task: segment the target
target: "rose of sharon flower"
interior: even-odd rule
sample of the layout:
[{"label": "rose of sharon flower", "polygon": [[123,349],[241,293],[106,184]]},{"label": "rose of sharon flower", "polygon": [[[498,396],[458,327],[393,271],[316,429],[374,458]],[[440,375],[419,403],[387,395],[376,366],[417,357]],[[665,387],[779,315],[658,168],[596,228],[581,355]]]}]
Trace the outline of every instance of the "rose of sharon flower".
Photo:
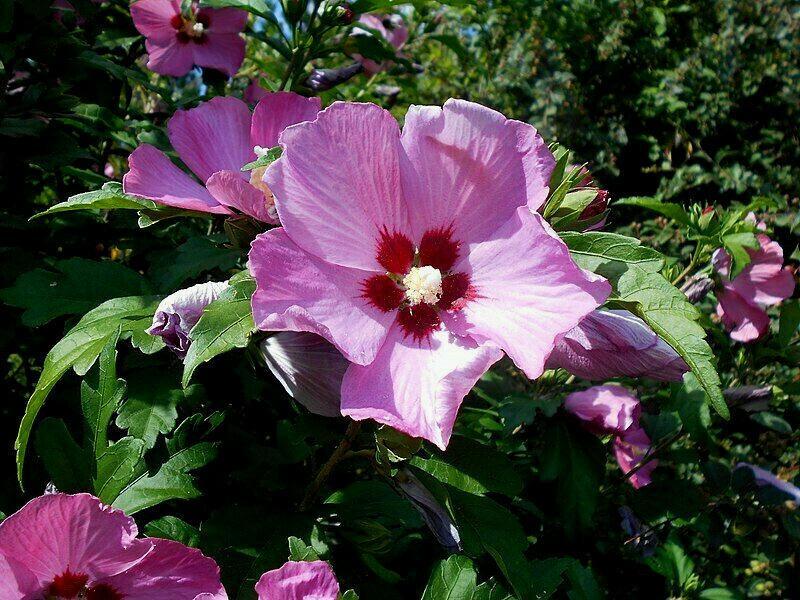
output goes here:
[{"label": "rose of sharon flower", "polygon": [[789,268],[783,268],[783,251],[780,245],[763,234],[758,234],[759,250],[747,249],[752,261],[732,280],[729,280],[731,260],[725,249],[717,249],[712,256],[712,266],[723,278],[721,286],[716,293],[718,302],[716,312],[733,340],[745,343],[757,340],[768,332],[770,321],[765,311],[765,307],[777,304],[792,296],[795,285],[794,277]]},{"label": "rose of sharon flower", "polygon": [[[405,44],[408,38],[409,32],[401,16],[397,14],[388,15],[364,14],[359,17],[359,22],[371,29],[375,30],[392,46],[399,51]],[[355,53],[352,57],[359,61],[368,75],[372,75],[390,68],[392,63],[385,61],[379,63]],[[373,34],[364,30],[356,29],[354,35],[360,35]]]},{"label": "rose of sharon flower", "polygon": [[69,495],[58,493],[41,496],[31,501],[0,524],[0,598],[7,600],[39,599],[58,600],[76,599],[97,600],[152,600],[158,598],[174,600],[227,600],[216,563],[199,551],[173,541],[154,538],[137,538],[137,528],[133,520],[120,511],[103,504],[96,498],[88,494]]},{"label": "rose of sharon flower", "polygon": [[603,302],[611,289],[604,279],[583,271],[573,262],[565,245],[535,211],[546,198],[554,158],[534,128],[474,103],[452,99],[442,107],[410,107],[402,134],[390,113],[372,104],[335,103],[312,121],[286,129],[280,139],[284,154],[264,173],[283,226],[259,235],[252,244],[248,265],[258,284],[251,303],[256,325],[263,330],[310,331],[327,338],[350,362],[341,387],[342,413],[356,419],[374,419],[414,436],[426,438],[443,449],[447,445],[460,403],[479,377],[506,352],[529,378],[539,377],[555,340]]},{"label": "rose of sharon flower", "polygon": [[195,65],[218,70],[231,77],[235,75],[242,63],[245,53],[245,41],[240,34],[247,22],[247,12],[231,8],[215,9],[205,8],[199,9],[196,2],[192,3],[188,14],[181,14],[181,0],[138,0],[131,5],[130,10],[135,27],[145,38],[145,44],[149,57],[147,67],[156,73],[178,77],[187,74]]},{"label": "rose of sharon flower", "polygon": [[323,561],[303,562],[289,561],[278,569],[264,573],[255,587],[259,600],[335,600],[339,598],[340,588],[333,571],[329,564]]},{"label": "rose of sharon flower", "polygon": [[245,102],[231,97],[217,97],[193,109],[176,112],[168,124],[168,135],[173,146],[181,159],[199,179],[199,183],[173,164],[163,152],[148,144],[140,145],[129,157],[129,172],[123,177],[123,188],[126,193],[146,198],[165,205],[209,213],[232,214],[234,209],[263,222],[277,223],[272,193],[262,180],[264,168],[242,173],[241,167],[254,159],[266,149],[277,145],[279,135],[287,126],[314,118],[320,108],[320,98],[307,98],[292,93],[280,92],[268,94],[258,103],[252,115]]},{"label": "rose of sharon flower", "polygon": [[205,307],[216,299],[228,286],[227,282],[207,282],[174,292],[162,300],[158,306],[154,315],[152,325],[147,331],[150,335],[161,336],[166,346],[181,358],[185,357],[190,344],[189,333],[201,317]]},{"label": "rose of sharon flower", "polygon": [[[651,440],[641,427],[637,423],[621,435],[616,437],[613,443],[615,457],[619,466],[623,473],[627,474],[636,467],[648,453],[651,447]],[[650,484],[652,472],[658,466],[658,461],[654,459],[648,461],[632,475],[628,478],[632,486],[637,489]]]},{"label": "rose of sharon flower", "polygon": [[622,386],[614,385],[593,386],[585,391],[574,392],[568,395],[564,404],[566,410],[586,422],[587,427],[596,433],[603,434],[611,433],[621,435],[632,427],[637,426],[641,407],[638,398]]},{"label": "rose of sharon flower", "polygon": [[643,376],[662,381],[680,381],[683,374],[689,370],[688,366],[672,347],[664,341],[639,318],[624,310],[596,310],[586,317],[574,328],[559,338],[547,362],[547,369],[562,368],[579,377],[591,380],[600,380],[622,376],[633,377]]}]

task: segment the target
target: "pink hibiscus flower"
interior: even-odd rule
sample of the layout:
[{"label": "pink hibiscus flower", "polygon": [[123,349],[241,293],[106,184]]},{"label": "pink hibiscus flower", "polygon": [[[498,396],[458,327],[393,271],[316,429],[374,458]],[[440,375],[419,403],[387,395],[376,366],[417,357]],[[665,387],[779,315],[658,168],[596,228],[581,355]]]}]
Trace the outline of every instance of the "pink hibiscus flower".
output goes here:
[{"label": "pink hibiscus flower", "polygon": [[529,377],[538,378],[556,339],[604,301],[611,288],[605,280],[577,267],[564,244],[535,211],[546,200],[554,158],[534,128],[474,103],[452,99],[442,107],[411,107],[402,134],[392,114],[372,104],[334,103],[313,121],[288,128],[281,137],[283,155],[264,173],[283,226],[260,235],[252,243],[249,264],[258,286],[251,302],[256,325],[263,330],[309,331],[327,338],[350,362],[341,387],[341,412],[355,419],[371,418],[445,448],[461,402],[479,377],[506,352]]},{"label": "pink hibiscus flower", "polygon": [[716,309],[717,314],[733,340],[745,343],[760,339],[768,332],[770,321],[765,311],[765,307],[777,304],[793,295],[795,282],[792,270],[783,267],[783,251],[780,245],[763,234],[757,234],[760,249],[755,250],[747,249],[752,261],[733,280],[729,280],[731,260],[725,249],[717,249],[712,256],[712,264],[723,279],[720,289],[716,292],[718,303]]},{"label": "pink hibiscus flower", "polygon": [[332,569],[328,563],[323,561],[303,562],[289,561],[278,569],[264,573],[255,587],[259,600],[335,600],[339,599],[340,587]]},{"label": "pink hibiscus flower", "polygon": [[240,170],[242,166],[256,159],[257,154],[277,144],[280,133],[289,125],[314,118],[320,108],[320,98],[307,98],[288,92],[270,93],[258,103],[252,115],[245,102],[231,97],[217,97],[190,110],[176,112],[168,123],[168,136],[178,155],[202,183],[196,181],[170,161],[163,152],[148,144],[139,145],[129,157],[129,172],[123,177],[123,188],[126,193],[150,199],[162,204],[197,211],[220,214],[234,214],[234,209],[263,222],[278,223],[272,194],[262,180],[264,167],[245,173]]},{"label": "pink hibiscus flower", "polygon": [[[622,435],[614,438],[614,453],[618,464],[623,473],[627,474],[639,465],[651,449],[651,440],[643,429],[636,424]],[[653,470],[657,467],[658,461],[653,459],[648,461],[632,475],[628,478],[632,486],[637,489],[650,484]]]},{"label": "pink hibiscus flower", "polygon": [[146,38],[145,44],[149,57],[147,67],[156,73],[178,77],[186,74],[196,65],[221,71],[230,77],[235,76],[245,56],[245,41],[240,34],[247,22],[248,12],[231,8],[216,9],[198,8],[197,2],[193,2],[188,15],[181,14],[181,0],[138,0],[131,5],[130,10],[135,27]]},{"label": "pink hibiscus flower", "polygon": [[[388,15],[364,14],[359,17],[359,22],[376,31],[392,46],[399,51],[405,44],[409,36],[409,32],[401,16],[396,14]],[[377,62],[354,53],[353,58],[359,61],[368,75],[372,75],[390,68],[392,64],[391,61]],[[372,32],[356,28],[353,35],[372,35]]]},{"label": "pink hibiscus flower", "polygon": [[571,393],[567,397],[564,404],[566,410],[585,422],[588,428],[596,433],[603,434],[612,433],[621,435],[638,424],[641,407],[638,398],[622,386],[614,385],[593,386],[586,390]]},{"label": "pink hibiscus flower", "polygon": [[59,493],[41,496],[31,501],[0,524],[0,596],[3,600],[46,599],[61,600],[83,598],[90,600],[226,600],[227,596],[220,582],[219,570],[215,562],[198,551],[173,541],[154,538],[137,538],[137,528],[133,520],[120,511],[105,505],[89,494],[68,495]]}]

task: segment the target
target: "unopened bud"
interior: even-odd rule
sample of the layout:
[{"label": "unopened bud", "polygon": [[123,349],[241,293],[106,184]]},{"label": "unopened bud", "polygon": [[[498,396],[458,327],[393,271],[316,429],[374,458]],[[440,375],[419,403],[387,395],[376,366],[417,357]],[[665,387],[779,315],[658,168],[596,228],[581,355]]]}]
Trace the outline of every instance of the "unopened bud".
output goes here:
[{"label": "unopened bud", "polygon": [[439,543],[450,552],[459,552],[462,547],[459,533],[452,519],[446,510],[433,495],[409,469],[402,469],[396,474],[395,481],[402,495],[411,502],[420,514]]},{"label": "unopened bud", "polygon": [[747,385],[738,387],[725,389],[723,392],[724,398],[730,403],[734,405],[743,405],[740,407],[749,412],[758,412],[767,408],[769,403],[773,396],[772,386],[761,386]]},{"label": "unopened bud", "polygon": [[314,69],[305,82],[305,86],[316,92],[325,91],[330,89],[347,81],[364,70],[363,64],[357,62],[337,69]]},{"label": "unopened bud", "polygon": [[713,287],[713,282],[709,277],[702,275],[695,275],[689,278],[688,278],[681,288],[681,290],[687,297],[690,302],[695,303],[702,301]]},{"label": "unopened bud", "polygon": [[355,14],[353,10],[348,6],[338,6],[336,10],[336,14],[338,19],[340,23],[344,24],[348,24],[352,23],[355,19]]}]

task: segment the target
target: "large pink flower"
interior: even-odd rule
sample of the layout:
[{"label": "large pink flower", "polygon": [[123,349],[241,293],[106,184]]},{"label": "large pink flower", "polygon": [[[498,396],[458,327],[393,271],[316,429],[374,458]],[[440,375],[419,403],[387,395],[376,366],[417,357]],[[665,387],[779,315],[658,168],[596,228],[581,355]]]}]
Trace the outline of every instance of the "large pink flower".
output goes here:
[{"label": "large pink flower", "polygon": [[[377,31],[392,47],[399,51],[405,44],[409,35],[408,29],[400,15],[394,14],[390,15],[364,14],[359,17],[359,22],[373,30]],[[362,64],[366,73],[372,75],[387,69],[392,65],[390,61],[377,62],[356,54],[352,56]],[[353,35],[368,35],[373,33],[356,28]]]},{"label": "large pink flower", "polygon": [[172,541],[153,538],[138,538],[135,522],[120,511],[105,505],[89,494],[50,494],[34,499],[0,524],[0,597],[4,600],[37,600],[44,598],[59,600],[82,598],[93,600],[225,600],[227,596],[220,582],[219,570],[215,562],[198,551]]},{"label": "large pink flower", "polygon": [[221,214],[232,214],[234,209],[264,222],[277,223],[272,193],[262,181],[263,167],[247,173],[240,172],[241,167],[254,160],[261,150],[277,145],[279,135],[287,126],[314,118],[320,108],[320,98],[306,98],[292,93],[270,93],[258,103],[252,115],[245,102],[231,97],[217,97],[190,110],[176,112],[167,125],[169,138],[178,155],[199,179],[199,183],[171,162],[163,152],[148,144],[140,145],[129,157],[129,172],[122,178],[125,193],[150,199],[162,204],[197,211]]},{"label": "large pink flower", "polygon": [[264,573],[255,587],[259,600],[338,600],[340,588],[334,573],[329,564],[323,561],[303,562],[286,562],[281,568]]},{"label": "large pink flower", "polygon": [[638,377],[642,376],[664,381],[681,381],[682,375],[690,369],[680,356],[639,318],[624,310],[597,310],[586,317],[574,328],[559,338],[547,362],[547,368],[562,368],[579,377],[591,380],[599,380],[623,376]]},{"label": "large pink flower", "polygon": [[632,428],[637,427],[641,408],[638,398],[625,388],[617,385],[593,386],[586,390],[574,392],[567,396],[564,405],[566,410],[584,421],[589,429],[597,433],[603,434],[612,433],[619,435]]},{"label": "large pink flower", "polygon": [[199,9],[196,2],[192,3],[188,14],[181,14],[181,0],[138,0],[131,5],[130,10],[135,27],[146,38],[145,44],[149,57],[147,67],[157,73],[176,77],[184,75],[196,65],[218,70],[231,77],[235,75],[242,63],[245,53],[245,41],[240,34],[247,22],[247,12],[233,8],[213,9],[205,8]]},{"label": "large pink flower", "polygon": [[722,249],[717,249],[712,257],[712,263],[715,269],[723,278],[722,286],[716,293],[718,302],[716,310],[732,339],[741,342],[749,342],[757,340],[768,332],[770,320],[764,308],[778,303],[792,296],[795,285],[794,277],[791,271],[783,266],[783,251],[780,245],[762,233],[757,236],[760,248],[756,250],[747,249],[752,261],[733,280],[729,280],[731,260],[729,255]]},{"label": "large pink flower", "polygon": [[564,245],[535,211],[546,198],[554,158],[534,128],[477,104],[451,99],[442,107],[411,107],[402,134],[390,113],[372,104],[335,103],[313,121],[288,128],[281,137],[283,156],[269,167],[264,179],[275,194],[277,211],[284,226],[259,235],[251,246],[250,269],[259,284],[251,302],[257,327],[266,330],[310,331],[327,338],[352,362],[342,382],[342,413],[357,419],[372,418],[445,448],[461,401],[477,380],[505,351],[530,378],[539,377],[556,338],[603,302],[610,290],[608,282],[578,268]]}]

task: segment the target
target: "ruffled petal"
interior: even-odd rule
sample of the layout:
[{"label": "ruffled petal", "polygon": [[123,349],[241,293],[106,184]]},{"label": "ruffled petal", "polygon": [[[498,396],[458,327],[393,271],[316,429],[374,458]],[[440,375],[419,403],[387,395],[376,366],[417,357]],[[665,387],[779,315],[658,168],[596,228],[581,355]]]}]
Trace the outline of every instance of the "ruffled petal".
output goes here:
[{"label": "ruffled petal", "polygon": [[251,128],[251,142],[253,146],[259,145],[264,148],[270,148],[278,145],[278,138],[286,127],[305,121],[313,121],[321,109],[321,101],[319,97],[312,97],[308,98],[291,92],[265,92],[256,106],[253,113]]},{"label": "ruffled petal", "polygon": [[131,17],[136,28],[142,35],[151,40],[163,42],[176,39],[176,31],[171,22],[172,18],[181,13],[180,0],[139,0],[131,4],[130,9]]},{"label": "ruffled petal", "polygon": [[426,230],[452,226],[455,238],[464,244],[480,241],[489,237],[512,217],[518,207],[528,205],[534,211],[546,200],[550,176],[556,162],[542,138],[531,125],[507,119],[500,113],[475,103],[450,99],[442,108],[431,106],[412,106],[406,116],[401,142],[409,159],[402,169],[403,189],[409,203],[412,226],[417,244]]},{"label": "ruffled petal", "polygon": [[231,213],[228,209],[222,206],[209,194],[207,190],[169,160],[163,152],[147,144],[141,144],[129,157],[129,170],[123,178],[123,189],[125,193],[149,199],[164,205],[204,212],[223,214]]},{"label": "ruffled petal", "polygon": [[244,101],[231,97],[216,97],[192,109],[177,111],[168,123],[168,132],[171,143],[184,163],[204,182],[215,172],[225,170],[240,172],[241,167],[255,158],[249,137],[250,111]]},{"label": "ruffled petal", "polygon": [[291,561],[286,563],[280,568],[264,573],[255,587],[259,600],[335,600],[339,598],[340,588],[333,570],[327,562],[321,561]]},{"label": "ruffled petal", "polygon": [[242,179],[240,173],[231,171],[219,171],[211,176],[206,183],[206,187],[213,197],[221,204],[235,209],[260,221],[267,223],[277,224],[277,215],[274,211],[274,202],[270,196],[269,200],[263,192]]},{"label": "ruffled petal", "polygon": [[765,235],[757,235],[760,247],[757,251],[748,250],[752,260],[731,283],[731,287],[746,301],[767,306],[776,304],[790,297],[793,293],[795,285],[794,277],[789,270],[783,268],[783,250],[777,242],[771,240]]},{"label": "ruffled petal", "polygon": [[391,233],[408,231],[407,210],[400,185],[399,158],[401,151],[398,124],[390,113],[374,105],[337,102],[318,114],[316,120],[289,127],[281,136],[282,156],[267,169],[264,180],[275,195],[279,218],[291,239],[306,251],[328,262],[348,267],[378,271],[383,271],[376,260],[376,250],[381,230],[385,228]]},{"label": "ruffled petal", "polygon": [[335,347],[323,338],[313,333],[285,331],[270,336],[261,343],[261,350],[268,368],[282,385],[288,394],[313,413],[325,416],[334,417],[340,415],[340,401],[342,380],[347,369],[350,364]]},{"label": "ruffled petal", "polygon": [[469,300],[460,312],[442,313],[449,328],[462,335],[470,335],[479,340],[490,340],[502,348],[528,377],[535,379],[542,373],[545,361],[553,350],[556,339],[571,329],[605,300],[611,289],[606,280],[580,269],[571,258],[567,249],[540,216],[523,207],[488,241],[474,245],[455,267],[453,271],[468,273],[474,290],[474,299]]},{"label": "ruffled petal", "polygon": [[256,326],[266,331],[307,331],[320,335],[335,345],[349,361],[367,365],[373,361],[394,318],[394,314],[383,312],[369,304],[362,296],[362,285],[370,273],[327,263],[303,250],[291,240],[282,227],[261,234],[253,241],[249,257],[249,267],[258,285],[252,299],[253,314]]},{"label": "ruffled petal", "polygon": [[429,440],[440,448],[445,449],[450,438],[459,408],[464,398],[477,381],[502,355],[502,350],[490,344],[480,345],[467,338],[459,338],[442,329],[436,331],[420,342],[404,334],[399,325],[395,323],[374,362],[365,366],[351,364],[343,380],[341,412],[357,420],[373,419],[413,436]]},{"label": "ruffled petal", "polygon": [[237,33],[220,33],[210,30],[206,35],[205,43],[199,44],[192,44],[195,64],[202,67],[215,69],[231,77],[235,76],[244,59],[246,47],[246,43],[243,37]]}]

